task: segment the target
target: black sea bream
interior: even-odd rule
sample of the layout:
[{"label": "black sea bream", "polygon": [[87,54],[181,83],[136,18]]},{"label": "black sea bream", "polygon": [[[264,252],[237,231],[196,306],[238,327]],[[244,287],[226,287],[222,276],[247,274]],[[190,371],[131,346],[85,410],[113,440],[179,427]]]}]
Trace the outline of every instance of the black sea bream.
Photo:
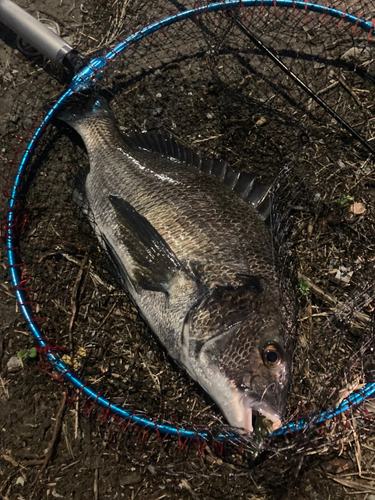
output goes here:
[{"label": "black sea bream", "polygon": [[293,320],[280,287],[275,268],[270,231],[254,206],[264,197],[266,191],[258,184],[255,189],[251,176],[232,170],[224,161],[202,160],[190,150],[182,147],[176,141],[154,133],[123,137],[118,130],[112,113],[106,101],[99,97],[88,101],[83,109],[76,105],[61,113],[60,118],[71,125],[82,137],[89,155],[90,169],[84,183],[84,192],[78,196],[86,211],[101,243],[115,264],[124,284],[145,319],[173,359],[197,381],[219,406],[230,425],[253,431],[253,414],[261,414],[278,426],[286,404],[287,391],[291,373],[291,341]]}]

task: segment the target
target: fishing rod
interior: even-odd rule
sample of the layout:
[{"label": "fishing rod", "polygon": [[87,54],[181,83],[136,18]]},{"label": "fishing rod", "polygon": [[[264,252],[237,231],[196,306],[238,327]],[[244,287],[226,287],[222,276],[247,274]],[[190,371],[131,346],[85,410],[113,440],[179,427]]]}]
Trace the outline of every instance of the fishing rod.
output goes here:
[{"label": "fishing rod", "polygon": [[258,48],[269,58],[287,75],[305,92],[326,111],[344,128],[366,148],[371,153],[375,155],[375,149],[359,134],[350,126],[348,122],[339,115],[305,83],[291,70],[287,67],[279,57],[257,37],[239,20],[237,16],[233,17],[234,22],[238,27],[254,44]]}]

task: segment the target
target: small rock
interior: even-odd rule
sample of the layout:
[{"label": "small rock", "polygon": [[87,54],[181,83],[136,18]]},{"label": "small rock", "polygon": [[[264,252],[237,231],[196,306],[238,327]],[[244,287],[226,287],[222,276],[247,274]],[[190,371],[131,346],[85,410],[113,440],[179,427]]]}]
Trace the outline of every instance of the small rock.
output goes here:
[{"label": "small rock", "polygon": [[23,364],[21,359],[16,356],[14,356],[10,358],[7,363],[7,368],[9,373],[16,372],[22,369],[23,368]]},{"label": "small rock", "polygon": [[156,475],[156,471],[154,466],[152,465],[148,465],[147,468],[152,475]]},{"label": "small rock", "polygon": [[157,93],[155,97],[157,98],[161,98],[162,96],[163,95],[159,92],[160,93]]},{"label": "small rock", "polygon": [[31,128],[32,126],[32,120],[29,118],[25,118],[23,123],[25,128]]},{"label": "small rock", "polygon": [[259,127],[267,123],[267,119],[263,116],[259,118],[256,122],[254,126],[257,127]]},{"label": "small rock", "polygon": [[206,117],[208,118],[206,119],[213,119],[214,117],[213,113],[207,113]]},{"label": "small rock", "polygon": [[156,117],[161,115],[163,110],[161,107],[157,107],[159,108],[155,108],[152,113],[153,116]]},{"label": "small rock", "polygon": [[23,487],[25,482],[24,478],[21,476],[19,476],[16,481],[15,483],[16,485],[19,484]]},{"label": "small rock", "polygon": [[313,198],[313,202],[315,203],[319,203],[321,200],[321,194],[319,193],[315,193],[315,194]]}]

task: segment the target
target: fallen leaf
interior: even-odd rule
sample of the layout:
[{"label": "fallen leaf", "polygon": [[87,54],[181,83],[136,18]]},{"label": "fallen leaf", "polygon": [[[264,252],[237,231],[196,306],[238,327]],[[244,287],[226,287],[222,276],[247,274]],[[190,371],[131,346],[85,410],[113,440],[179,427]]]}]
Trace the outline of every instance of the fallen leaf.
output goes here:
[{"label": "fallen leaf", "polygon": [[346,471],[354,469],[355,467],[354,463],[350,460],[341,458],[337,458],[328,462],[323,465],[324,470],[332,474],[339,474]]}]

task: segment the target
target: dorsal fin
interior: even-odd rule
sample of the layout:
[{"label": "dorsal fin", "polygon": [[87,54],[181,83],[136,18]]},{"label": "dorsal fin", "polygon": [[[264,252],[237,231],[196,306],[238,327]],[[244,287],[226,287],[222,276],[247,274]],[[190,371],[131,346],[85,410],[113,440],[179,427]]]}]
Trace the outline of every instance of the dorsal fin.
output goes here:
[{"label": "dorsal fin", "polygon": [[268,199],[271,184],[265,185],[258,183],[254,175],[231,168],[226,160],[202,158],[189,148],[183,146],[172,137],[154,132],[141,133],[137,132],[134,132],[124,140],[133,148],[146,150],[159,153],[165,156],[194,167],[207,174],[214,175],[230,189],[235,191],[239,197],[246,201],[254,206],[265,221],[269,217],[271,206]]}]

